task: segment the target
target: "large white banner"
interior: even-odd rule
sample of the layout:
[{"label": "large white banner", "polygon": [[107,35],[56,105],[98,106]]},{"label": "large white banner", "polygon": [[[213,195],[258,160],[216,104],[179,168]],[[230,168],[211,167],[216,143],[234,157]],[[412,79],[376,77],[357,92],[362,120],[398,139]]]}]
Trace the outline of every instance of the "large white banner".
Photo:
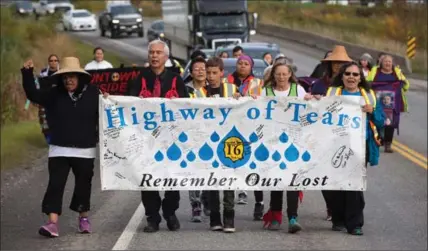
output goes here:
[{"label": "large white banner", "polygon": [[365,149],[366,115],[361,112],[360,97],[331,97],[316,101],[307,102],[296,98],[277,97],[231,99],[162,99],[158,98],[144,99],[126,96],[111,96],[106,99],[100,97],[100,153],[102,190],[366,190]]}]

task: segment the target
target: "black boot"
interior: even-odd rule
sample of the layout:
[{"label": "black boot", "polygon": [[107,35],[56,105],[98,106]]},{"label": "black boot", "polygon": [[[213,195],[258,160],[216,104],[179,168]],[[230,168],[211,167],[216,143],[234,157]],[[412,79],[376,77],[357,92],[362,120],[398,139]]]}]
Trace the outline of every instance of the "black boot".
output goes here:
[{"label": "black boot", "polygon": [[264,205],[261,203],[256,203],[254,209],[253,215],[253,219],[256,221],[261,221],[263,217],[264,211]]},{"label": "black boot", "polygon": [[226,211],[225,209],[223,217],[224,228],[223,226],[223,231],[227,233],[231,233],[235,232],[234,221],[235,212],[234,210],[230,210]]},{"label": "black boot", "polygon": [[175,231],[179,229],[180,229],[180,224],[178,219],[174,213],[173,215],[169,216],[164,216],[164,217],[167,222],[167,226],[170,231]]},{"label": "black boot", "polygon": [[213,231],[219,231],[223,230],[223,226],[221,220],[220,212],[211,212],[210,217],[210,229]]},{"label": "black boot", "polygon": [[385,142],[385,152],[388,153],[393,153],[392,146],[391,148],[392,144],[391,142]]},{"label": "black boot", "polygon": [[153,233],[159,231],[159,223],[152,222],[148,222],[148,224],[144,227],[143,232],[149,233]]}]

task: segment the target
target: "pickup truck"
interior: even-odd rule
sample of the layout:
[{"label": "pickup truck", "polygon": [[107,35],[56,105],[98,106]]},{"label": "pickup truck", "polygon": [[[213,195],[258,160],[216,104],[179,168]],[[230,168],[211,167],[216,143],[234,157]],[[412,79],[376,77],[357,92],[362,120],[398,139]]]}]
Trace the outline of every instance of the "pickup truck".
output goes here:
[{"label": "pickup truck", "polygon": [[70,10],[74,10],[74,5],[69,2],[71,1],[67,0],[40,0],[38,3],[36,2],[33,3],[34,14],[37,16],[51,15],[57,13],[64,13]]},{"label": "pickup truck", "polygon": [[144,35],[143,17],[141,13],[142,10],[137,10],[132,4],[122,3],[120,4],[115,4],[107,5],[106,10],[99,15],[99,27],[101,36],[105,36],[106,31],[109,31],[111,38],[115,38],[120,36],[121,34],[125,33],[129,36],[133,34],[133,33],[137,33],[139,37],[143,37]]}]

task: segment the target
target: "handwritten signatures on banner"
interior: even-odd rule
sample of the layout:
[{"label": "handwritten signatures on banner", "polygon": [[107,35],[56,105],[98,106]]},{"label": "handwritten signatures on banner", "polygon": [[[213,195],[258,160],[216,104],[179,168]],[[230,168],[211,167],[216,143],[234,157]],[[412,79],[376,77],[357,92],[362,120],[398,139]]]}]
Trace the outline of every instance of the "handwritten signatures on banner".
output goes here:
[{"label": "handwritten signatures on banner", "polygon": [[335,168],[337,168],[342,167],[342,168],[346,167],[347,163],[350,158],[350,157],[354,155],[354,151],[346,146],[341,146],[335,153],[332,158],[331,161],[332,166]]},{"label": "handwritten signatures on banner", "polygon": [[364,171],[361,165],[365,156],[362,138],[364,132],[362,112],[358,100],[334,99],[323,100],[315,104],[297,100],[263,99],[244,101],[211,99],[207,100],[196,100],[190,106],[186,100],[141,99],[120,96],[113,98],[114,106],[103,106],[100,121],[102,142],[106,142],[100,150],[104,157],[102,164],[104,189],[157,190],[193,190],[197,189],[210,190],[258,189],[263,190],[294,190],[299,189],[322,190],[358,190],[365,189]]}]

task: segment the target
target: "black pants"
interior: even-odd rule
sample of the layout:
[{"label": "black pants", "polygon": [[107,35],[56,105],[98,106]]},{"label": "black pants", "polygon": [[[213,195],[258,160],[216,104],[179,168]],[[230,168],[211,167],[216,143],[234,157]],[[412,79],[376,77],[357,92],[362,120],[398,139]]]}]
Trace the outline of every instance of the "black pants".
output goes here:
[{"label": "black pants", "polygon": [[142,198],[142,202],[145,208],[145,214],[148,222],[159,224],[161,221],[161,217],[159,213],[160,208],[162,205],[162,209],[164,218],[174,215],[176,210],[179,208],[180,195],[180,191],[167,191],[165,192],[163,201],[162,202],[158,191],[142,191],[141,194]]},{"label": "black pants", "polygon": [[[234,209],[235,201],[235,191],[231,190],[224,190],[223,193],[223,207],[224,211],[233,211]],[[208,195],[211,214],[215,214],[220,212],[220,204],[219,191],[214,190],[210,191],[209,190],[209,195]]]},{"label": "black pants", "polygon": [[387,143],[392,143],[394,134],[395,128],[390,126],[385,126],[384,129],[384,142]]},{"label": "black pants", "polygon": [[47,189],[42,202],[42,212],[48,215],[51,213],[55,213],[61,216],[62,210],[62,204],[64,191],[70,170],[71,169],[75,177],[75,185],[70,207],[70,209],[76,212],[86,212],[90,210],[90,204],[91,188],[94,165],[94,158],[57,157],[52,157],[48,159],[49,181]]},{"label": "black pants", "polygon": [[330,197],[332,197],[331,192],[333,191],[329,190],[323,190],[321,191],[325,201],[328,214],[331,215],[332,202],[332,198]]},{"label": "black pants", "polygon": [[[299,195],[299,191],[288,191],[286,192],[287,198],[287,212],[288,218],[295,217],[297,217]],[[283,191],[271,191],[270,206],[270,210],[273,211],[282,211],[283,201]]]},{"label": "black pants", "polygon": [[364,196],[362,191],[331,191],[332,198],[332,219],[333,225],[338,225],[345,226],[349,232],[353,231],[356,227],[362,227],[364,223],[364,218],[363,211],[365,204]]},{"label": "black pants", "polygon": [[254,191],[255,201],[257,203],[259,203],[263,202],[263,191]]}]

